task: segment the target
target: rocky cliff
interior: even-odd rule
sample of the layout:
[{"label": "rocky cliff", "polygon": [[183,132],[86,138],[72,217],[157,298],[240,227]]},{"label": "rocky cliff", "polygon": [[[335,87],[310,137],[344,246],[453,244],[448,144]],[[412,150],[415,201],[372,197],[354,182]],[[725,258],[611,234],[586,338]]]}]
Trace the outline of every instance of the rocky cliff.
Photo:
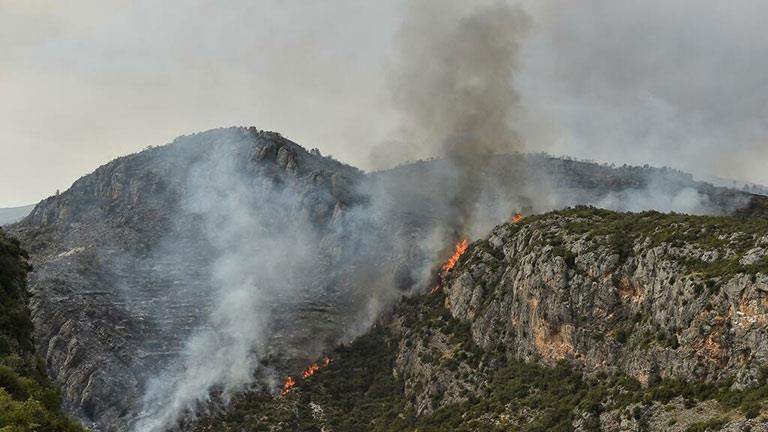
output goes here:
[{"label": "rocky cliff", "polygon": [[[437,254],[449,247],[443,240],[459,233],[446,222],[458,197],[477,212],[472,234],[483,234],[518,210],[534,213],[582,203],[632,210],[649,206],[710,214],[766,215],[763,197],[696,182],[689,175],[666,169],[604,166],[537,155],[514,155],[493,157],[477,176],[483,181],[475,196],[455,197],[455,173],[445,162],[437,160],[408,164],[391,170],[369,174],[305,149],[278,134],[248,128],[227,128],[178,138],[173,143],[117,159],[75,182],[69,190],[40,202],[26,219],[11,228],[29,251],[35,270],[30,276],[31,306],[37,350],[63,394],[67,411],[83,419],[93,430],[125,431],[138,416],[149,381],[178,363],[192,334],[210,327],[209,318],[221,298],[222,274],[241,273],[236,275],[269,294],[270,320],[259,329],[270,335],[259,354],[272,378],[301,369],[333,346],[357,336],[401,295],[421,290],[429,279]],[[627,372],[649,370],[649,378],[680,374],[691,362],[666,369],[653,366],[656,357],[617,356],[604,346],[581,339],[572,347],[559,341],[578,329],[565,316],[543,340],[551,349],[545,360],[574,357],[586,350],[599,350],[601,361],[627,361]],[[446,285],[457,319],[476,320],[475,289],[455,289]],[[496,322],[479,320],[477,332],[496,338],[511,337]],[[562,316],[565,312],[539,298],[535,310]],[[621,276],[622,258],[607,270],[614,273],[606,284]],[[686,323],[693,318],[662,311],[666,319]],[[522,338],[515,350],[527,357]],[[697,372],[709,378],[714,372],[708,369]],[[716,264],[733,257],[719,254]],[[665,326],[666,337],[673,341],[673,332]],[[501,259],[497,249],[489,250],[489,255]],[[430,412],[421,401],[419,413]],[[485,350],[491,342],[478,340]]]},{"label": "rocky cliff", "polygon": [[518,224],[499,225],[488,237],[472,244],[436,292],[406,300],[366,336],[336,351],[333,362],[283,397],[249,393],[236,402],[230,412],[212,417],[199,426],[199,430],[281,430],[368,431],[513,430],[536,431],[566,430],[643,431],[768,430],[768,224],[766,220],[672,215],[650,212],[631,214],[579,208],[531,217]]}]

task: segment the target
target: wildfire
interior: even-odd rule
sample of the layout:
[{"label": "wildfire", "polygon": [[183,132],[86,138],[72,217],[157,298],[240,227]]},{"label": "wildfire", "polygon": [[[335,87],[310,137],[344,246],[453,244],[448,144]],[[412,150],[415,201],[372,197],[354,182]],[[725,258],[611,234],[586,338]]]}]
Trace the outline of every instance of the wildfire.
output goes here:
[{"label": "wildfire", "polygon": [[446,273],[452,269],[458,262],[460,258],[467,250],[469,245],[468,241],[465,238],[455,245],[453,255],[441,266],[441,270],[437,277],[438,282],[435,286],[430,292],[430,294],[434,294],[440,290],[442,285],[442,280]]},{"label": "wildfire", "polygon": [[469,245],[468,241],[465,239],[455,245],[453,255],[442,265],[441,270],[444,273],[450,271],[458,262],[460,258],[467,250]]},{"label": "wildfire", "polygon": [[522,214],[518,212],[515,212],[512,217],[510,221],[514,224],[519,224],[524,218]]},{"label": "wildfire", "polygon": [[282,390],[281,395],[284,396],[291,391],[292,388],[296,385],[296,381],[290,376],[288,376],[283,386]]},{"label": "wildfire", "polygon": [[306,379],[312,376],[319,370],[329,365],[331,360],[328,356],[325,356],[322,362],[318,363],[314,363],[309,366],[302,374],[302,379]]},{"label": "wildfire", "polygon": [[[323,368],[327,367],[332,361],[329,356],[324,356],[323,360],[317,363],[313,363],[309,366],[303,371],[301,376],[305,380],[314,375],[318,371]],[[287,395],[297,384],[296,380],[292,376],[288,376],[284,383],[282,391],[281,396]]]}]

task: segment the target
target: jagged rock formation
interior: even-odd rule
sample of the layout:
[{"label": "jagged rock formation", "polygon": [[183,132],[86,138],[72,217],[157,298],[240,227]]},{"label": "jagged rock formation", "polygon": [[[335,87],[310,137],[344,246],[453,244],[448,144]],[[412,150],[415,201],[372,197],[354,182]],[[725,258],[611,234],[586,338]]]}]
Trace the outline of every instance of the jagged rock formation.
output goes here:
[{"label": "jagged rock formation", "polygon": [[[424,246],[436,227],[443,226],[451,205],[452,181],[450,168],[440,161],[418,162],[371,175],[305,149],[277,134],[249,128],[228,128],[182,137],[170,144],[117,159],[77,181],[69,190],[40,202],[25,220],[11,228],[30,251],[35,270],[30,277],[31,305],[37,348],[62,391],[67,411],[84,419],[95,430],[122,431],[134,416],[147,378],[175,361],[188,335],[205,325],[214,292],[210,275],[216,251],[203,218],[189,207],[197,175],[209,175],[195,167],[216,165],[223,154],[233,165],[227,166],[249,191],[288,190],[297,215],[316,231],[314,267],[301,283],[314,287],[298,306],[275,317],[271,357],[288,370],[298,370],[329,346],[360,332],[370,311],[359,305],[375,296],[391,302],[390,285],[406,291],[420,286],[435,257]],[[627,167],[615,168],[539,155],[496,156],[478,176],[494,184],[487,196],[463,197],[486,211],[478,225],[481,231],[507,219],[513,209],[537,212],[588,202],[622,209],[648,205],[650,197],[663,197],[662,207],[685,203],[701,213],[724,214],[739,211],[746,215],[768,215],[763,197],[700,183],[677,171]],[[646,365],[636,358],[638,371]],[[554,349],[552,359],[565,348]],[[497,329],[489,322],[487,332]]]},{"label": "jagged rock formation", "polygon": [[447,305],[455,318],[472,322],[473,340],[485,350],[502,343],[513,357],[527,359],[538,358],[550,364],[562,359],[578,359],[590,370],[610,372],[617,367],[645,384],[664,378],[712,381],[740,375],[735,385],[747,386],[759,367],[768,363],[768,251],[768,225],[763,221],[702,220],[651,213],[621,215],[584,209],[532,221],[521,226],[507,225],[497,228],[485,244],[478,244],[467,258],[464,271],[446,286]]},{"label": "jagged rock formation", "polygon": [[519,224],[501,224],[488,238],[474,243],[444,281],[442,291],[406,300],[372,332],[334,354],[336,361],[283,398],[247,394],[234,404],[230,413],[212,417],[201,424],[198,430],[213,431],[246,428],[257,430],[393,431],[398,430],[516,430],[527,431],[568,430],[639,431],[768,430],[768,221],[670,215],[655,213],[626,214],[583,208],[532,217]]}]

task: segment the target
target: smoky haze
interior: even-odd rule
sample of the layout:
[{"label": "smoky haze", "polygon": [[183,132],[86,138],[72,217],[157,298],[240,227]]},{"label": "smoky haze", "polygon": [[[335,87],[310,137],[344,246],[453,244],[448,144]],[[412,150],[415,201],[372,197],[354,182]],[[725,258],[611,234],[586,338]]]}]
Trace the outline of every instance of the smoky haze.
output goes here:
[{"label": "smoky haze", "polygon": [[[522,8],[501,2],[472,6],[438,1],[413,3],[397,34],[397,53],[390,70],[392,97],[401,122],[397,139],[409,147],[390,145],[377,148],[377,153],[436,154],[440,159],[360,178],[355,191],[365,198],[354,206],[335,210],[329,226],[319,232],[308,212],[307,197],[300,181],[276,180],[243,170],[244,154],[229,144],[237,138],[224,134],[223,143],[190,169],[182,211],[198,216],[212,248],[213,304],[205,325],[191,334],[178,361],[149,381],[135,432],[159,432],[205,407],[214,392],[224,400],[250,386],[263,384],[274,391],[282,377],[261,361],[270,355],[310,357],[320,354],[366,330],[399,296],[424,289],[440,259],[459,237],[477,238],[518,210],[543,211],[575,204],[594,204],[613,209],[709,212],[707,198],[690,186],[651,172],[643,181],[645,186],[619,191],[584,191],[545,169],[551,161],[512,155],[526,148],[521,136],[512,125],[524,123],[525,110],[514,80],[521,67],[521,47],[534,22]],[[308,352],[293,342],[274,344],[275,332],[289,336],[312,330],[285,316],[301,313],[308,301],[315,302],[326,297],[333,310],[334,325],[311,334],[319,343]]]},{"label": "smoky haze", "polygon": [[[473,206],[483,199],[478,197],[487,187],[481,171],[492,153],[506,153],[520,149],[520,137],[508,126],[518,98],[512,86],[512,74],[516,70],[519,39],[530,27],[530,19],[521,9],[501,3],[462,11],[438,2],[415,4],[403,25],[399,38],[402,51],[395,68],[395,99],[408,123],[403,126],[408,140],[446,157],[423,177],[414,199],[404,196],[405,187],[386,175],[361,184],[358,191],[366,197],[363,203],[348,211],[334,212],[334,223],[322,236],[307,213],[306,197],[301,193],[301,184],[288,179],[285,188],[260,175],[251,176],[242,169],[243,153],[229,143],[217,145],[190,169],[181,211],[198,216],[213,250],[211,312],[201,329],[191,333],[179,360],[148,381],[138,421],[132,428],[137,432],[159,432],[205,408],[213,391],[225,400],[256,382],[258,376],[273,390],[280,378],[260,362],[270,354],[284,356],[303,347],[275,343],[275,331],[289,336],[314,331],[285,318],[285,313],[298,313],[310,298],[315,302],[329,294],[328,285],[338,294],[333,300],[334,328],[316,331],[313,338],[327,342],[309,357],[331,349],[334,343],[356,337],[401,295],[423,288],[441,250],[452,246],[452,230],[465,235],[472,230]],[[417,220],[432,210],[425,205],[426,196],[438,197],[433,206],[444,210],[424,223]],[[340,251],[334,270],[323,267],[322,262],[335,259],[328,251]],[[345,270],[342,280],[327,277],[340,269]],[[441,27],[429,25],[439,12]],[[424,72],[432,57],[439,60]],[[171,253],[176,247],[165,245]],[[453,199],[442,199],[448,193]]]},{"label": "smoky haze", "polygon": [[[24,60],[18,47],[3,57],[3,65],[22,64],[9,78],[18,84],[11,100],[28,101],[24,86],[56,85],[55,109],[44,116],[54,127],[38,129],[35,117],[23,117],[32,135],[15,128],[0,128],[5,146],[20,136],[35,142],[64,140],[70,146],[56,149],[69,157],[81,155],[114,137],[100,120],[104,106],[113,109],[108,125],[126,133],[121,142],[154,143],[139,131],[161,131],[165,135],[238,121],[281,130],[309,147],[319,146],[352,163],[391,165],[415,158],[437,156],[441,159],[360,177],[354,191],[364,197],[356,206],[325,209],[329,223],[319,230],[311,215],[316,199],[308,185],[247,172],[241,164],[252,156],[231,150],[243,131],[223,135],[222,143],[191,166],[184,185],[181,212],[198,220],[211,262],[209,309],[201,307],[204,324],[189,334],[177,361],[150,377],[138,410],[141,414],[134,432],[158,432],[207,405],[213,394],[225,401],[240,390],[263,384],[274,392],[283,377],[263,361],[266,356],[310,358],[365,331],[399,296],[423,289],[458,236],[476,239],[517,210],[543,211],[574,204],[593,204],[621,210],[654,209],[706,213],[713,211],[707,197],[673,175],[641,174],[637,187],[599,194],[581,189],[550,168],[559,162],[494,154],[545,149],[608,161],[651,162],[714,170],[713,148],[728,162],[718,173],[727,176],[749,166],[749,178],[764,178],[765,148],[759,144],[766,135],[763,113],[764,77],[750,71],[761,62],[741,53],[724,57],[728,48],[745,44],[699,30],[664,52],[657,53],[683,25],[703,16],[710,27],[720,24],[735,31],[751,11],[735,9],[720,22],[712,18],[721,7],[653,2],[619,7],[613,2],[527,2],[521,7],[505,2],[378,2],[372,14],[357,2],[319,3],[304,12],[305,4],[269,1],[251,7],[242,1],[224,12],[212,2],[196,1],[197,9],[172,1],[145,21],[146,4],[121,3],[122,18],[100,6],[97,18],[75,29],[89,37],[63,38],[53,51],[78,54],[82,41],[101,61],[77,64],[74,83],[55,74],[69,60],[50,57],[34,42],[37,63]],[[331,326],[310,334],[314,344],[289,336],[307,330],[298,319],[310,309],[335,313]],[[72,119],[55,115],[69,110],[71,99],[91,114],[73,132],[62,134]],[[110,77],[119,82],[119,105],[110,100],[111,91],[88,93],[94,82],[106,87]],[[707,76],[716,68],[729,76],[728,88],[700,97],[721,81]],[[393,48],[386,75],[376,74],[381,59],[375,55]],[[117,46],[93,44],[100,34],[119,38]],[[662,40],[638,40],[650,23]],[[3,105],[3,122],[18,117],[14,104]],[[168,238],[164,251],[171,254],[186,246]],[[343,178],[311,179],[314,186],[329,182],[337,189]],[[364,29],[382,11],[379,33]],[[686,66],[678,77],[668,74],[680,58]],[[701,67],[712,46],[722,55]],[[120,122],[125,113],[140,112],[127,127]],[[756,23],[746,19],[748,34],[759,36]],[[301,37],[285,39],[286,28],[297,29]],[[764,41],[755,36],[757,47],[745,52],[762,52]],[[286,341],[279,350],[272,338],[279,333]],[[379,91],[392,103],[378,104]],[[72,37],[72,29],[64,24],[62,34]],[[321,58],[331,51],[332,62]]]},{"label": "smoky haze", "polygon": [[[395,146],[401,141],[401,118],[390,100],[390,79],[402,50],[396,37],[403,21],[421,2],[401,0],[365,3],[349,0],[314,2],[232,0],[226,7],[208,0],[150,2],[26,1],[0,0],[0,149],[7,164],[0,173],[0,207],[26,205],[67,187],[73,180],[112,158],[171,140],[180,134],[233,124],[249,125],[277,131],[364,169],[389,167],[408,159],[434,156],[400,145],[404,152],[379,152],[382,141]],[[671,166],[693,172],[768,184],[768,127],[766,119],[768,39],[763,36],[768,4],[760,0],[704,1],[693,0],[626,2],[537,0],[520,2],[533,20],[529,35],[522,39],[515,83],[524,113],[514,122],[529,151],[546,151],[609,162]],[[441,31],[448,29],[440,17],[463,15],[462,9],[493,5],[493,1],[480,0],[461,4],[446,1],[445,10],[437,10],[432,26]],[[428,57],[425,72],[444,61]]]},{"label": "smoky haze", "polygon": [[513,75],[519,68],[519,53],[522,40],[531,27],[531,18],[519,7],[499,2],[465,11],[460,2],[432,1],[413,2],[396,38],[397,53],[391,73],[392,98],[401,120],[405,140],[411,146],[424,148],[418,152],[434,156],[445,156],[458,163],[471,162],[484,153],[508,153],[522,148],[522,141],[518,133],[511,128],[510,119],[519,109],[519,96],[513,85]]},{"label": "smoky haze", "polygon": [[[253,177],[243,174],[242,155],[229,138],[226,144],[216,146],[190,169],[181,211],[200,218],[204,235],[212,247],[211,281],[213,306],[205,325],[190,336],[178,361],[149,382],[138,422],[133,429],[141,432],[162,431],[174,424],[179,416],[205,407],[211,391],[218,389],[225,401],[233,394],[252,382],[260,360],[267,355],[269,332],[275,319],[275,312],[291,302],[306,285],[306,278],[315,264],[311,246],[317,244],[317,237],[293,189],[277,190],[263,177]],[[176,253],[181,245],[170,244],[170,239],[165,245],[167,253]],[[276,378],[268,372],[265,377],[276,384]]]}]

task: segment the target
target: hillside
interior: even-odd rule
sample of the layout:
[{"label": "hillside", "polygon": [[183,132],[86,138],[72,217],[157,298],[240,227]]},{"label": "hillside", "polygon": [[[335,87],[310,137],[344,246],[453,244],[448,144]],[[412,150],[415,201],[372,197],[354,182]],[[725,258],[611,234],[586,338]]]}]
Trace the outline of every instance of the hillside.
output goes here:
[{"label": "hillside", "polygon": [[[292,220],[308,238],[322,235],[354,197],[344,184],[359,174],[354,168],[312,154],[276,134],[249,129],[221,129],[177,139],[174,143],[120,158],[79,179],[69,190],[40,202],[25,220],[12,228],[29,250],[35,270],[30,276],[31,304],[38,352],[45,358],[53,379],[62,390],[66,409],[95,430],[125,430],[138,416],[147,382],[177,363],[192,332],[206,325],[209,315],[232,282],[214,281],[215,263],[237,245],[250,249],[261,242],[291,241],[290,228]],[[271,263],[271,269],[283,268],[281,276],[313,263],[304,255],[286,253],[281,263]],[[333,315],[332,302],[319,296],[306,302],[309,314]],[[257,273],[262,283],[267,284],[266,270],[250,261],[241,265]],[[221,195],[238,189],[241,201],[222,205]],[[308,342],[300,342],[310,353],[297,350],[294,355],[302,362],[316,353]],[[295,336],[275,318],[274,326],[285,330],[271,334],[275,338]],[[290,304],[281,309],[283,319],[292,319],[297,327],[303,323],[292,318]],[[271,225],[269,230],[249,224],[253,221]],[[256,259],[257,251],[243,252],[239,255]],[[294,334],[305,341],[313,337],[308,334]],[[317,266],[323,270],[333,264],[328,261]],[[264,238],[273,232],[276,238]],[[260,254],[274,254],[273,249]]]},{"label": "hillside", "polygon": [[528,218],[518,224],[502,224],[488,237],[472,244],[437,292],[405,300],[367,334],[332,353],[332,362],[283,396],[254,391],[239,398],[228,412],[211,416],[198,426],[198,431],[230,431],[234,430],[305,431],[509,431],[643,431],[768,431],[768,221],[723,217],[699,217],[655,213],[617,213],[589,208],[576,208]]},{"label": "hillside", "polygon": [[[257,380],[276,387],[281,376],[299,371],[334,347],[358,337],[401,297],[420,292],[433,280],[435,266],[462,229],[472,238],[481,238],[516,212],[541,213],[571,205],[590,204],[620,210],[654,208],[712,215],[766,216],[765,197],[694,181],[693,177],[673,170],[644,167],[614,167],[537,155],[493,155],[475,174],[467,194],[458,195],[455,169],[442,160],[423,161],[368,174],[314,151],[309,151],[276,133],[249,128],[224,128],[181,137],[168,144],[116,159],[77,180],[68,190],[44,200],[22,221],[9,228],[30,253],[30,307],[37,353],[43,358],[54,384],[62,391],[64,409],[95,431],[125,432],[139,419],[159,419],[155,431],[208,403],[210,393],[238,394]],[[473,211],[464,227],[455,225],[457,204]],[[184,390],[185,379],[197,385],[194,392]],[[176,413],[164,413],[164,406],[173,406]]]},{"label": "hillside", "polygon": [[26,275],[30,269],[27,263],[27,255],[20,247],[18,241],[8,236],[0,229],[0,430],[11,432],[41,431],[62,432],[78,432],[84,430],[61,414],[59,393],[47,377],[43,360],[34,354],[32,335],[32,324],[27,307]]}]

